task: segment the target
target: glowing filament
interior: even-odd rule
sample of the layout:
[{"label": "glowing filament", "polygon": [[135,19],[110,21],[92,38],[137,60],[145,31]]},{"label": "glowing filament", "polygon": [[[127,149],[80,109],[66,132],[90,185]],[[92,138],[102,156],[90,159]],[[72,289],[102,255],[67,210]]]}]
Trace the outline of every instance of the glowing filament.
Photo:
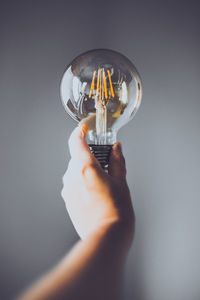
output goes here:
[{"label": "glowing filament", "polygon": [[107,90],[107,86],[105,74],[105,71],[103,70],[104,83],[105,95],[106,100],[108,97]]},{"label": "glowing filament", "polygon": [[[106,105],[107,105],[112,95],[113,98],[114,96],[114,91],[112,82],[111,77],[110,71],[108,69],[107,71],[109,83],[110,90],[108,87],[107,83],[105,70],[99,68],[98,71],[94,71],[93,74],[91,85],[90,89],[89,98],[91,98],[93,94],[96,99],[97,100],[101,101],[101,104]],[[96,88],[95,85],[95,81],[96,75],[97,73],[97,77]],[[107,102],[105,101],[106,98]]]},{"label": "glowing filament", "polygon": [[108,74],[110,84],[110,88],[112,97],[114,97],[114,93],[111,79],[110,71],[108,69],[107,73],[108,71]]},{"label": "glowing filament", "polygon": [[90,90],[89,98],[91,98],[92,92],[94,88],[94,83],[96,74],[96,70],[95,72],[94,70],[93,77]]}]

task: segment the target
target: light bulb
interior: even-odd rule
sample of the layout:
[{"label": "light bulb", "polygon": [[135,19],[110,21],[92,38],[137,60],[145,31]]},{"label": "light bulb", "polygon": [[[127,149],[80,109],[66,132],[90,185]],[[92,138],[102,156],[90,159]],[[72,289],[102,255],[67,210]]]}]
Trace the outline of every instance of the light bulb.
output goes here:
[{"label": "light bulb", "polygon": [[139,107],[141,102],[142,92],[141,79],[136,69],[131,61],[123,55],[113,50],[101,49],[96,49],[84,53],[75,58],[68,66],[63,76],[61,83],[61,96],[62,102],[68,114],[75,120],[87,124],[88,128],[88,134],[87,141],[92,152],[97,157],[103,168],[108,167],[109,154],[112,146],[116,141],[118,130],[124,125],[132,119]]}]

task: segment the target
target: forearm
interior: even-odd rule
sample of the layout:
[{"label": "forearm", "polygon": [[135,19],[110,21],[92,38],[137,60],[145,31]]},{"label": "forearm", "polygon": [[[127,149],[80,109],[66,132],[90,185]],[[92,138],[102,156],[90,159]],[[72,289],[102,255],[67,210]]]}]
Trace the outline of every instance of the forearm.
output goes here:
[{"label": "forearm", "polygon": [[125,241],[123,239],[123,230],[121,225],[115,224],[111,226],[103,226],[94,232],[86,239],[77,243],[70,252],[50,273],[45,276],[37,283],[33,286],[19,299],[22,300],[34,300],[59,299],[63,297],[68,300],[90,299],[101,300],[119,299],[120,290],[120,281],[121,271],[127,248]]}]

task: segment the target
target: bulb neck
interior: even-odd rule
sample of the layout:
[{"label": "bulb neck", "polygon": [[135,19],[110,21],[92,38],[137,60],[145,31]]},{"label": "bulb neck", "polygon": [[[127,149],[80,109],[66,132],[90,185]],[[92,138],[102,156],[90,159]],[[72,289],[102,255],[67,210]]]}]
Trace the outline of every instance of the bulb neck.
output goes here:
[{"label": "bulb neck", "polygon": [[89,130],[87,138],[87,142],[89,146],[91,152],[97,159],[105,171],[108,172],[108,168],[110,152],[111,152],[112,146],[116,141],[117,136],[117,132],[112,130],[109,130],[104,133],[98,134],[96,130]]},{"label": "bulb neck", "polygon": [[88,144],[95,145],[113,145],[116,141],[117,135],[116,131],[111,130],[104,132],[106,133],[97,134],[96,130],[89,130],[88,134],[87,139]]}]

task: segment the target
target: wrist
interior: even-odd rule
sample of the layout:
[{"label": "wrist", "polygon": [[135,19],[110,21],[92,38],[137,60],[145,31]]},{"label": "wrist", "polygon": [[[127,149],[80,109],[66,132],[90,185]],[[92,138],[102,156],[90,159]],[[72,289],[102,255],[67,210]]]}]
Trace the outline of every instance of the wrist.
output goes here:
[{"label": "wrist", "polygon": [[105,222],[100,225],[92,232],[88,238],[94,239],[98,240],[103,243],[105,248],[107,249],[108,253],[114,253],[118,256],[125,256],[131,244],[133,238],[134,230],[134,224],[127,224],[129,223],[121,220],[106,220]]}]

